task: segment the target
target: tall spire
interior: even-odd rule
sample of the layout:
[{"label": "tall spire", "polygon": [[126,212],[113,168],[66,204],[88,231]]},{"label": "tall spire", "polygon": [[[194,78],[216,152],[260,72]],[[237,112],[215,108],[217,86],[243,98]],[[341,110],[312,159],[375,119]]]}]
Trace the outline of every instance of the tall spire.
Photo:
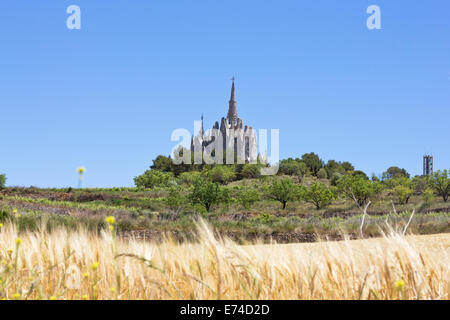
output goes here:
[{"label": "tall spire", "polygon": [[201,119],[201,126],[200,133],[202,137],[203,137],[205,133],[204,129],[203,118],[204,120],[203,114],[202,112]]},{"label": "tall spire", "polygon": [[234,84],[235,79],[233,76],[232,80],[231,97],[230,97],[228,114],[227,117],[230,122],[236,122],[237,118],[238,118],[236,105],[235,90],[235,82]]}]

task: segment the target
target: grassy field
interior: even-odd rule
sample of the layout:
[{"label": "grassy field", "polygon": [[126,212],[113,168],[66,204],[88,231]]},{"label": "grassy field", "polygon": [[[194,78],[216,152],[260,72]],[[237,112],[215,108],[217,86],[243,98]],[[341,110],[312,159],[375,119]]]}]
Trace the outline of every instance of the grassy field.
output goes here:
[{"label": "grassy field", "polygon": [[[268,242],[275,240],[280,243],[303,242],[314,242],[320,236],[332,239],[342,239],[342,234],[346,234],[354,238],[360,238],[361,212],[351,200],[339,199],[325,209],[317,210],[310,204],[302,202],[289,202],[286,209],[282,211],[280,203],[265,199],[257,202],[251,210],[244,209],[231,199],[230,204],[215,207],[209,214],[198,207],[187,204],[178,210],[169,207],[166,202],[168,193],[166,189],[115,188],[111,189],[49,189],[27,188],[7,188],[0,191],[0,223],[14,222],[20,232],[37,230],[45,222],[45,229],[49,231],[60,226],[70,230],[86,229],[97,234],[107,228],[104,218],[112,214],[117,220],[116,229],[120,237],[156,240],[162,240],[165,234],[169,234],[180,241],[191,240],[196,229],[195,223],[200,217],[208,222],[219,233],[228,237],[241,244],[250,243],[260,238]],[[386,223],[401,231],[408,222],[412,212],[415,208],[415,216],[407,229],[414,234],[450,233],[450,205],[437,198],[425,208],[421,202],[421,196],[413,196],[407,205],[395,204],[395,210],[388,195],[384,195],[374,200],[365,219],[363,230],[365,237],[379,236],[388,231]],[[257,182],[250,180],[245,180],[238,183],[252,184]]]},{"label": "grassy field", "polygon": [[[125,241],[115,236],[115,231],[105,231],[98,235],[82,230],[70,232],[63,228],[56,229],[49,233],[44,230],[18,233],[15,224],[4,224],[0,231],[0,299],[187,299],[449,299],[449,258],[450,234],[443,234],[424,236],[406,236],[393,232],[381,238],[349,241],[321,242],[310,244],[265,244],[239,245],[228,239],[218,239],[207,225],[201,220],[198,224],[197,242],[180,244],[170,238],[158,243],[135,241]],[[109,225],[113,227],[116,222],[110,221]]]}]

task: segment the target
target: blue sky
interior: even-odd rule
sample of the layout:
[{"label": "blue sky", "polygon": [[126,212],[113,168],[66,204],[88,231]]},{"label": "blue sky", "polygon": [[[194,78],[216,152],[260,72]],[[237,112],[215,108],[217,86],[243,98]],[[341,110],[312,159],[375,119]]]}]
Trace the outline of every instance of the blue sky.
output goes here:
[{"label": "blue sky", "polygon": [[[51,187],[77,186],[77,166],[86,166],[84,187],[133,186],[133,177],[143,172],[158,154],[168,155],[174,144],[169,138],[175,128],[193,129],[193,123],[203,112],[206,128],[226,115],[232,76],[236,76],[238,112],[244,122],[256,128],[280,128],[280,158],[295,157],[313,150],[323,158],[349,161],[368,174],[379,174],[392,165],[403,167],[413,174],[420,174],[423,153],[433,153],[436,169],[450,168],[449,128],[450,104],[450,2],[446,0],[416,1],[329,1],[246,0],[209,1],[203,0],[103,1],[99,0],[43,1],[1,0],[0,5],[0,129],[0,172],[7,173],[8,185]],[[72,4],[80,5],[82,13],[81,30],[68,30],[66,8]],[[368,30],[366,7],[376,3],[381,9],[381,30]]]}]

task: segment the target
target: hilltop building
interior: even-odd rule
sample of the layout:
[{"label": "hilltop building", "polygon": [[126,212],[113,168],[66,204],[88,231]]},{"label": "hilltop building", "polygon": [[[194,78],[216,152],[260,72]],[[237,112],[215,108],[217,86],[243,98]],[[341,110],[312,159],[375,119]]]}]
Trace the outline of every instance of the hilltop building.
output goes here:
[{"label": "hilltop building", "polygon": [[[256,162],[258,158],[257,153],[257,143],[256,132],[251,126],[245,125],[242,119],[238,117],[237,108],[234,78],[233,79],[231,91],[231,96],[229,102],[228,112],[226,117],[222,117],[220,123],[216,121],[212,129],[205,132],[203,125],[203,115],[202,118],[200,130],[196,136],[193,136],[191,143],[191,151],[196,152],[203,151],[222,145],[222,151],[228,153],[233,151],[233,155],[236,155],[238,163],[251,163]],[[212,144],[217,141],[219,144]]]}]

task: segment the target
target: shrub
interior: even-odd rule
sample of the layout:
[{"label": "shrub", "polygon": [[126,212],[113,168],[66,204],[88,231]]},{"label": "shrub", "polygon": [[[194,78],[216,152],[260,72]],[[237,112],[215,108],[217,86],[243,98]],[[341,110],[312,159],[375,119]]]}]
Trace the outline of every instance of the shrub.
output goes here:
[{"label": "shrub", "polygon": [[207,172],[208,178],[213,182],[221,183],[222,184],[226,184],[234,180],[236,177],[233,166],[225,165],[217,165]]},{"label": "shrub", "polygon": [[245,164],[243,167],[241,172],[240,173],[241,178],[248,178],[246,179],[253,178],[259,178],[261,175],[261,166],[258,164]]},{"label": "shrub", "polygon": [[429,188],[422,192],[422,198],[424,202],[425,205],[428,206],[432,203],[434,199],[434,195],[433,190],[431,190]]},{"label": "shrub", "polygon": [[327,177],[327,173],[325,169],[323,168],[322,168],[318,171],[317,176],[320,179],[326,179]]},{"label": "shrub", "polygon": [[183,183],[188,184],[192,184],[198,179],[201,177],[201,172],[196,171],[192,171],[190,172],[184,172],[179,175],[179,178]]},{"label": "shrub", "polygon": [[276,221],[276,217],[268,213],[261,213],[256,217],[255,216],[254,220],[263,224],[269,225],[275,222]]},{"label": "shrub", "polygon": [[186,205],[187,200],[185,196],[184,196],[182,192],[183,192],[182,188],[178,187],[170,187],[168,197],[164,199],[169,208],[173,210],[178,212],[179,211]]},{"label": "shrub", "polygon": [[169,172],[164,172],[157,170],[148,170],[143,174],[134,178],[135,185],[138,187],[150,188],[159,187],[166,187],[172,184],[175,180],[174,181],[173,173]]},{"label": "shrub", "polygon": [[337,186],[338,180],[339,182],[339,179],[343,177],[343,174],[336,172],[335,171],[331,177],[330,182],[330,184],[333,186]]}]

